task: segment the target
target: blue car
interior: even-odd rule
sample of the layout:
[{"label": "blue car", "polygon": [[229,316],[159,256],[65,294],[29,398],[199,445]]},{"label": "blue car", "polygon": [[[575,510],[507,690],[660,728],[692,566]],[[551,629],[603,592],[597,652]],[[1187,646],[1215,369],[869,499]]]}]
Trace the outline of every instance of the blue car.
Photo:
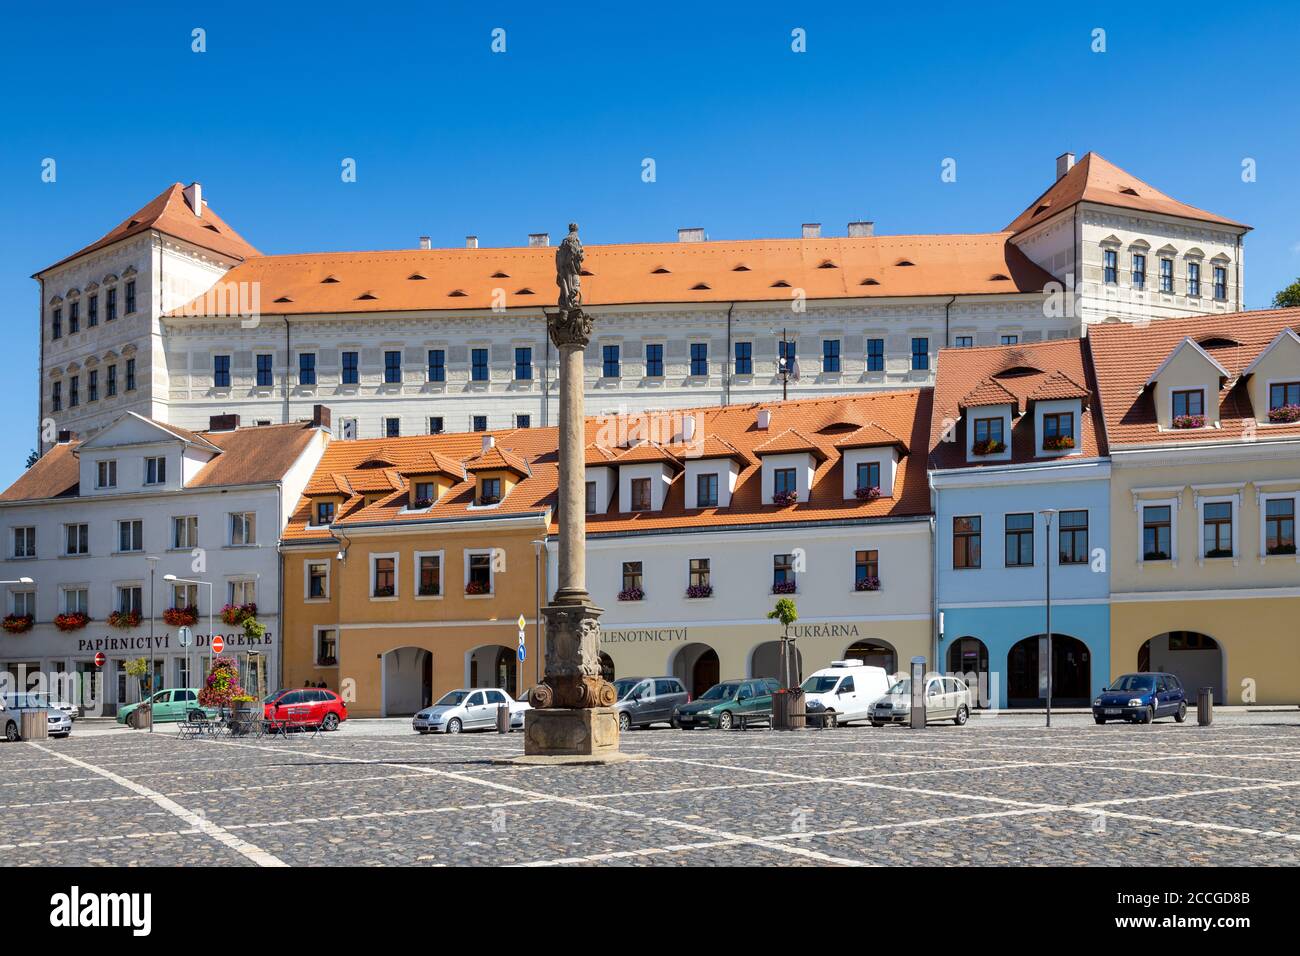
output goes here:
[{"label": "blue car", "polygon": [[1112,686],[1103,689],[1091,705],[1095,722],[1100,724],[1119,719],[1149,724],[1159,717],[1172,716],[1179,724],[1186,719],[1187,708],[1185,691],[1178,677],[1169,673],[1144,672],[1122,675],[1113,682]]}]

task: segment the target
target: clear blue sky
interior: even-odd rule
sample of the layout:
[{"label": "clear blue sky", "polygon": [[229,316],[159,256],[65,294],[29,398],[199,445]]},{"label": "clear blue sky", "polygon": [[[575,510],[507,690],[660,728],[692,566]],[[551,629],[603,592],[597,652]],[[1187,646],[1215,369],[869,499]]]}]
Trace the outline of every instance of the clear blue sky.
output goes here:
[{"label": "clear blue sky", "polygon": [[[16,478],[34,441],[39,289],[28,276],[102,234],[174,181],[200,180],[213,208],[264,252],[410,247],[425,233],[438,245],[458,245],[473,232],[484,245],[522,244],[528,231],[559,232],[576,217],[588,242],[667,240],[678,226],[706,226],[711,238],[792,236],[804,221],[821,221],[834,234],[850,219],[873,219],[881,233],[981,231],[1002,228],[1049,183],[1056,154],[1094,150],[1179,199],[1251,224],[1246,260],[1248,306],[1260,307],[1300,272],[1300,222],[1294,164],[1300,150],[1293,57],[1298,29],[1294,14],[1260,4],[1133,4],[1086,10],[1046,5],[845,4],[845,9],[802,12],[802,4],[739,3],[729,13],[707,3],[549,4],[389,3],[227,4],[172,2],[21,4],[7,8],[0,50],[4,137],[0,144],[0,297],[10,335],[0,357],[6,413],[0,432],[0,487]],[[1258,160],[1258,182],[1241,182],[1242,157]],[[959,163],[956,183],[939,181],[945,156]],[[341,182],[340,161],[356,159],[358,182]],[[44,157],[58,160],[57,183],[39,178]],[[206,29],[207,53],[190,52],[193,28]],[[1091,52],[1092,30],[1106,29],[1107,53]],[[644,157],[657,161],[657,182],[640,180]],[[506,53],[491,52],[492,29],[506,30]],[[807,53],[790,50],[794,28],[806,30]]]}]

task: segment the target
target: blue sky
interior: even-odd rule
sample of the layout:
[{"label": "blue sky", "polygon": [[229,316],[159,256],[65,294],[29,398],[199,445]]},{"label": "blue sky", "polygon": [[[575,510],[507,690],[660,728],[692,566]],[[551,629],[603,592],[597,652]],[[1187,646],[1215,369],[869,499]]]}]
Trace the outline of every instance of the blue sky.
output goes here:
[{"label": "blue sky", "polygon": [[[834,235],[851,219],[873,219],[880,234],[1001,229],[1050,182],[1056,154],[1093,150],[1177,198],[1253,225],[1246,253],[1247,305],[1259,308],[1300,273],[1294,68],[1276,51],[1295,48],[1295,16],[1261,4],[1120,5],[1086,11],[1042,5],[854,4],[804,13],[802,4],[555,4],[384,3],[228,4],[173,2],[23,4],[8,9],[0,50],[5,135],[0,150],[0,297],[10,338],[0,357],[8,414],[0,431],[0,487],[19,475],[35,435],[39,290],[28,276],[105,232],[174,181],[200,181],[213,208],[264,252],[410,247],[425,233],[438,245],[458,245],[471,233],[485,245],[519,245],[533,230],[559,234],[576,217],[588,242],[668,240],[679,226],[704,226],[714,239],[797,235],[800,222],[819,221]],[[41,161],[57,159],[57,183],[41,182]],[[957,182],[940,182],[940,163],[957,159]],[[207,53],[191,52],[191,30],[206,30]],[[791,52],[791,30],[806,30],[807,53]],[[341,182],[340,162],[356,159],[357,182]],[[1241,162],[1256,159],[1258,181],[1242,183]],[[1106,53],[1091,52],[1093,29],[1106,29]],[[493,29],[505,29],[506,53],[491,52]],[[640,179],[645,157],[656,160],[656,182]]]}]

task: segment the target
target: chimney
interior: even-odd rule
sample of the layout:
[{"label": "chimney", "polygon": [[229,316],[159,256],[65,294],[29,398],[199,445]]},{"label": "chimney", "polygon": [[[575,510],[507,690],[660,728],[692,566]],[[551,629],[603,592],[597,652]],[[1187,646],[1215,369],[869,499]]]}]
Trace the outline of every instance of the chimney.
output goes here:
[{"label": "chimney", "polygon": [[683,419],[682,424],[681,440],[685,443],[690,442],[694,439],[697,429],[697,420],[695,415],[689,415]]},{"label": "chimney", "polygon": [[494,435],[485,434],[482,439],[482,452],[485,453],[493,448],[495,443]]},{"label": "chimney", "polygon": [[862,238],[874,236],[874,222],[870,221],[853,221],[848,223],[847,229],[849,238]]},{"label": "chimney", "polygon": [[202,188],[199,182],[194,182],[183,189],[183,197],[194,213],[196,217],[201,218],[203,206],[202,199]]},{"label": "chimney", "polygon": [[218,432],[235,431],[239,426],[241,417],[237,414],[210,415],[209,426],[209,432]]},{"label": "chimney", "polygon": [[57,434],[57,444],[68,444],[76,439],[76,433],[69,430],[60,430]]},{"label": "chimney", "polygon": [[419,236],[419,249],[424,250],[431,250],[431,238],[428,236]]},{"label": "chimney", "polygon": [[770,425],[770,421],[771,413],[769,409],[758,409],[756,425],[759,430],[767,430]]},{"label": "chimney", "polygon": [[678,242],[702,242],[706,240],[706,235],[703,227],[678,228]]},{"label": "chimney", "polygon": [[1066,152],[1057,157],[1056,162],[1056,180],[1063,178],[1073,167],[1076,161],[1075,154],[1071,152]]},{"label": "chimney", "polygon": [[802,239],[817,239],[821,238],[821,223],[804,223],[802,226]]},{"label": "chimney", "polygon": [[471,249],[476,249],[479,245],[477,236],[473,235],[468,235],[465,239],[465,247]]},{"label": "chimney", "polygon": [[549,233],[544,232],[540,233],[530,233],[528,236],[528,247],[545,247],[549,246]]},{"label": "chimney", "polygon": [[319,404],[313,405],[312,426],[316,428],[321,428],[327,430],[331,430],[331,411],[329,407]]}]

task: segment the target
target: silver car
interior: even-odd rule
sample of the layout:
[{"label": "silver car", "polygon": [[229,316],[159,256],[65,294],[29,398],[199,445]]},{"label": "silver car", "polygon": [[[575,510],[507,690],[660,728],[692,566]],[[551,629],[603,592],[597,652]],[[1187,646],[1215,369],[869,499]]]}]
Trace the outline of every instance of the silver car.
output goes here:
[{"label": "silver car", "polygon": [[77,705],[65,700],[54,698],[53,700],[50,695],[42,693],[32,695],[41,705],[53,710],[66,714],[74,722],[79,717],[79,709]]},{"label": "silver car", "polygon": [[[958,727],[966,724],[970,714],[971,695],[968,687],[961,679],[931,675],[926,681],[926,724],[951,719]],[[910,724],[911,716],[911,700],[912,688],[910,678],[903,678],[894,683],[885,696],[873,704],[871,712],[871,722],[876,728],[888,723]]]},{"label": "silver car", "polygon": [[72,729],[72,718],[66,713],[51,709],[41,702],[40,695],[25,694],[7,694],[0,698],[0,725],[6,739],[12,742],[21,740],[21,716],[24,712],[37,711],[46,715],[47,719],[48,737],[68,737]]},{"label": "silver car", "polygon": [[621,678],[613,682],[618,696],[614,708],[618,715],[620,731],[626,731],[634,727],[647,727],[655,722],[671,723],[677,707],[689,701],[689,695],[679,679],[665,676],[652,678]]},{"label": "silver car", "polygon": [[438,732],[456,734],[464,730],[496,728],[498,706],[505,704],[510,707],[512,730],[524,728],[524,713],[531,707],[525,702],[515,701],[504,690],[493,688],[459,689],[451,691],[433,705],[415,714],[412,720],[413,729],[422,734]]}]

